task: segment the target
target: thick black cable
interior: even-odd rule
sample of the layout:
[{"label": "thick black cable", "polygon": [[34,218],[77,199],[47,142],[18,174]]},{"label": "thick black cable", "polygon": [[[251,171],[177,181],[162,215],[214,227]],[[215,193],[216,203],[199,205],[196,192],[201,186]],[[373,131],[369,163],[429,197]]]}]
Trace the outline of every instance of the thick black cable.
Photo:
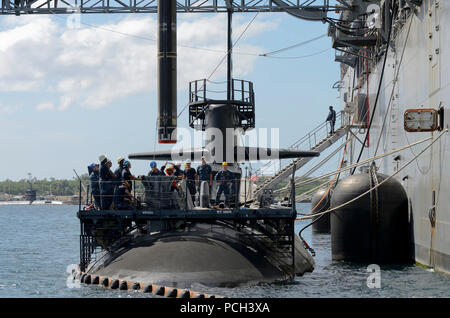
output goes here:
[{"label": "thick black cable", "polygon": [[380,133],[374,155],[376,155],[377,154],[381,139],[385,126],[387,117],[389,113],[392,103],[394,92],[396,86],[397,80],[403,60],[407,45],[410,33],[413,20],[414,14],[411,14],[409,26],[402,52],[398,66],[397,71],[394,78],[393,85],[388,105],[381,130]]},{"label": "thick black cable", "polygon": [[[394,16],[392,13],[390,21],[390,25],[387,43],[386,45],[386,49],[384,61],[381,75],[379,84],[375,101],[369,124],[367,128],[367,130],[364,141],[361,147],[361,149],[357,160],[356,163],[359,163],[360,160],[365,147],[367,142],[371,127],[373,122],[374,116],[378,103],[379,96],[380,94],[385,72],[387,59],[389,51],[389,47],[391,39],[392,32],[393,26],[392,28],[393,16]],[[351,175],[353,175],[356,169],[356,167],[352,170]],[[367,106],[370,107],[370,105]]]}]

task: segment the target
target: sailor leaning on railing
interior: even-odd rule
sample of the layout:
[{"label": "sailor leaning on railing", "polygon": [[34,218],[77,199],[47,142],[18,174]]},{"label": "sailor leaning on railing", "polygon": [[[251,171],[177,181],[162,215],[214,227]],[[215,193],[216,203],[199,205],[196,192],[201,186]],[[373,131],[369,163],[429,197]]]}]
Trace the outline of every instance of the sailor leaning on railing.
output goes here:
[{"label": "sailor leaning on railing", "polygon": [[[167,162],[159,169],[155,161],[150,162],[150,170],[146,176],[143,175],[136,177],[131,173],[131,163],[120,156],[117,160],[118,167],[113,173],[111,169],[113,163],[104,155],[99,155],[100,164],[92,163],[88,168],[91,192],[88,196],[89,209],[95,208],[104,210],[141,208],[141,198],[136,193],[136,187],[139,192],[144,192],[147,196],[149,193],[145,186],[153,187],[148,185],[149,178],[165,176],[174,178],[170,182],[170,189],[166,192],[176,192],[183,197],[181,182],[185,183],[186,195],[190,195],[192,202],[192,207],[200,203],[200,186],[204,181],[208,185],[207,189],[208,197],[211,197],[214,180],[217,185],[215,200],[213,200],[216,206],[220,204],[220,199],[223,193],[225,197],[224,205],[228,206],[233,204],[237,196],[237,183],[241,179],[235,179],[235,175],[227,170],[227,162],[222,163],[222,170],[214,174],[210,165],[206,162],[206,158],[202,156],[202,163],[196,169],[191,166],[191,161],[187,160],[184,166],[185,170],[181,170],[181,163],[176,164]],[[135,184],[136,180],[142,181],[142,184]],[[198,201],[196,201],[196,194],[198,191]]]}]

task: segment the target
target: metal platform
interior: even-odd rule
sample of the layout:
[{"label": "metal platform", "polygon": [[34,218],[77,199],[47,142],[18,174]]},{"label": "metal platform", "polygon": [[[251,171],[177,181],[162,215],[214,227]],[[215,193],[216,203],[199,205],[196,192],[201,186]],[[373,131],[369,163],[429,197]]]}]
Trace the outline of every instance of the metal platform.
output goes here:
[{"label": "metal platform", "polygon": [[[177,13],[200,13],[243,12],[287,12],[291,15],[312,20],[319,20],[326,16],[327,11],[334,10],[338,7],[330,5],[328,0],[315,0],[306,2],[298,0],[294,1],[271,0],[265,1],[243,0],[236,1],[228,0],[206,0],[202,1],[194,0],[186,0],[182,1],[177,1]],[[28,14],[70,14],[74,12],[84,13],[157,13],[157,0],[130,1],[112,0],[107,1],[73,0],[62,1],[44,0],[1,0],[1,6],[0,15],[15,14],[15,15]]]},{"label": "metal platform", "polygon": [[[295,273],[295,238],[294,225],[296,213],[293,209],[283,208],[285,209],[243,209],[238,211],[234,210],[219,210],[209,209],[181,211],[177,210],[109,210],[105,211],[99,210],[87,211],[81,210],[76,214],[80,220],[80,267],[82,271],[86,270],[91,262],[101,250],[105,249],[103,244],[111,244],[109,250],[118,250],[137,237],[130,232],[136,228],[135,224],[148,224],[148,222],[158,222],[164,230],[154,234],[146,233],[138,235],[154,236],[166,232],[170,232],[169,227],[178,222],[210,224],[212,233],[219,226],[225,226],[233,228],[245,242],[258,244],[279,251],[280,256],[287,260],[286,270]],[[183,235],[184,231],[178,234]]]},{"label": "metal platform", "polygon": [[175,220],[198,221],[225,220],[231,220],[235,221],[275,219],[291,219],[296,217],[296,212],[291,209],[283,208],[284,209],[266,208],[260,209],[241,209],[237,210],[229,209],[209,209],[179,210],[92,210],[86,211],[82,210],[78,211],[77,216],[81,221],[91,220],[93,221],[102,220],[119,219],[136,221],[141,220],[147,221],[158,220]]}]

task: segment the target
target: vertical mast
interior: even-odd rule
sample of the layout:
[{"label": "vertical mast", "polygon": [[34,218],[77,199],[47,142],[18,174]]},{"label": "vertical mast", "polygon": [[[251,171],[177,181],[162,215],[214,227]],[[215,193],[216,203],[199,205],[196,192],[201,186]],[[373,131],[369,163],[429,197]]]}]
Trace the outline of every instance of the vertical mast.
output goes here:
[{"label": "vertical mast", "polygon": [[176,136],[174,132],[177,126],[177,54],[176,31],[176,10],[177,0],[158,0],[158,124],[158,139],[159,143],[167,143],[171,144],[176,143]]},{"label": "vertical mast", "polygon": [[227,42],[227,99],[228,101],[232,99],[231,93],[232,87],[231,88],[232,80],[232,9],[228,9],[228,21]]}]

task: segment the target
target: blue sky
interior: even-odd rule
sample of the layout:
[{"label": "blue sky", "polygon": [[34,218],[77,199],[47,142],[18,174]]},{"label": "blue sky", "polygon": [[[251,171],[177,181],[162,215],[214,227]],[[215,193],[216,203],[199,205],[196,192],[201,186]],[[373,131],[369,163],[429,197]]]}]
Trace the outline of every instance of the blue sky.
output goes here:
[{"label": "blue sky", "polygon": [[[0,45],[0,152],[4,159],[0,169],[0,180],[25,178],[30,171],[36,178],[73,178],[72,168],[83,174],[89,162],[96,162],[99,155],[104,154],[113,159],[135,152],[153,151],[155,144],[156,96],[156,58],[154,42],[82,25],[80,29],[67,30],[65,16],[23,17],[0,17],[0,42],[15,40],[13,45]],[[339,78],[339,66],[334,60],[334,51],[330,49],[324,53],[301,59],[274,59],[241,55],[234,55],[235,77],[253,81],[256,95],[256,127],[280,128],[280,147],[286,147],[325,120],[329,105],[337,105],[338,92],[331,87]],[[327,32],[327,24],[300,20],[283,13],[258,14],[258,16],[234,50],[242,52],[264,53],[316,37]],[[178,19],[178,43],[224,50],[226,43],[226,14],[179,14]],[[179,47],[178,74],[178,111],[186,105],[188,81],[207,77],[224,54]],[[151,39],[155,38],[155,15],[83,15],[80,21],[104,28]],[[305,56],[331,47],[331,39],[326,37],[301,47],[282,53],[277,56]],[[234,14],[234,35],[238,35],[254,14]],[[149,162],[133,161],[134,174],[146,173]],[[225,62],[212,79],[222,81],[225,77]],[[179,117],[179,127],[187,127],[187,112]]]}]

